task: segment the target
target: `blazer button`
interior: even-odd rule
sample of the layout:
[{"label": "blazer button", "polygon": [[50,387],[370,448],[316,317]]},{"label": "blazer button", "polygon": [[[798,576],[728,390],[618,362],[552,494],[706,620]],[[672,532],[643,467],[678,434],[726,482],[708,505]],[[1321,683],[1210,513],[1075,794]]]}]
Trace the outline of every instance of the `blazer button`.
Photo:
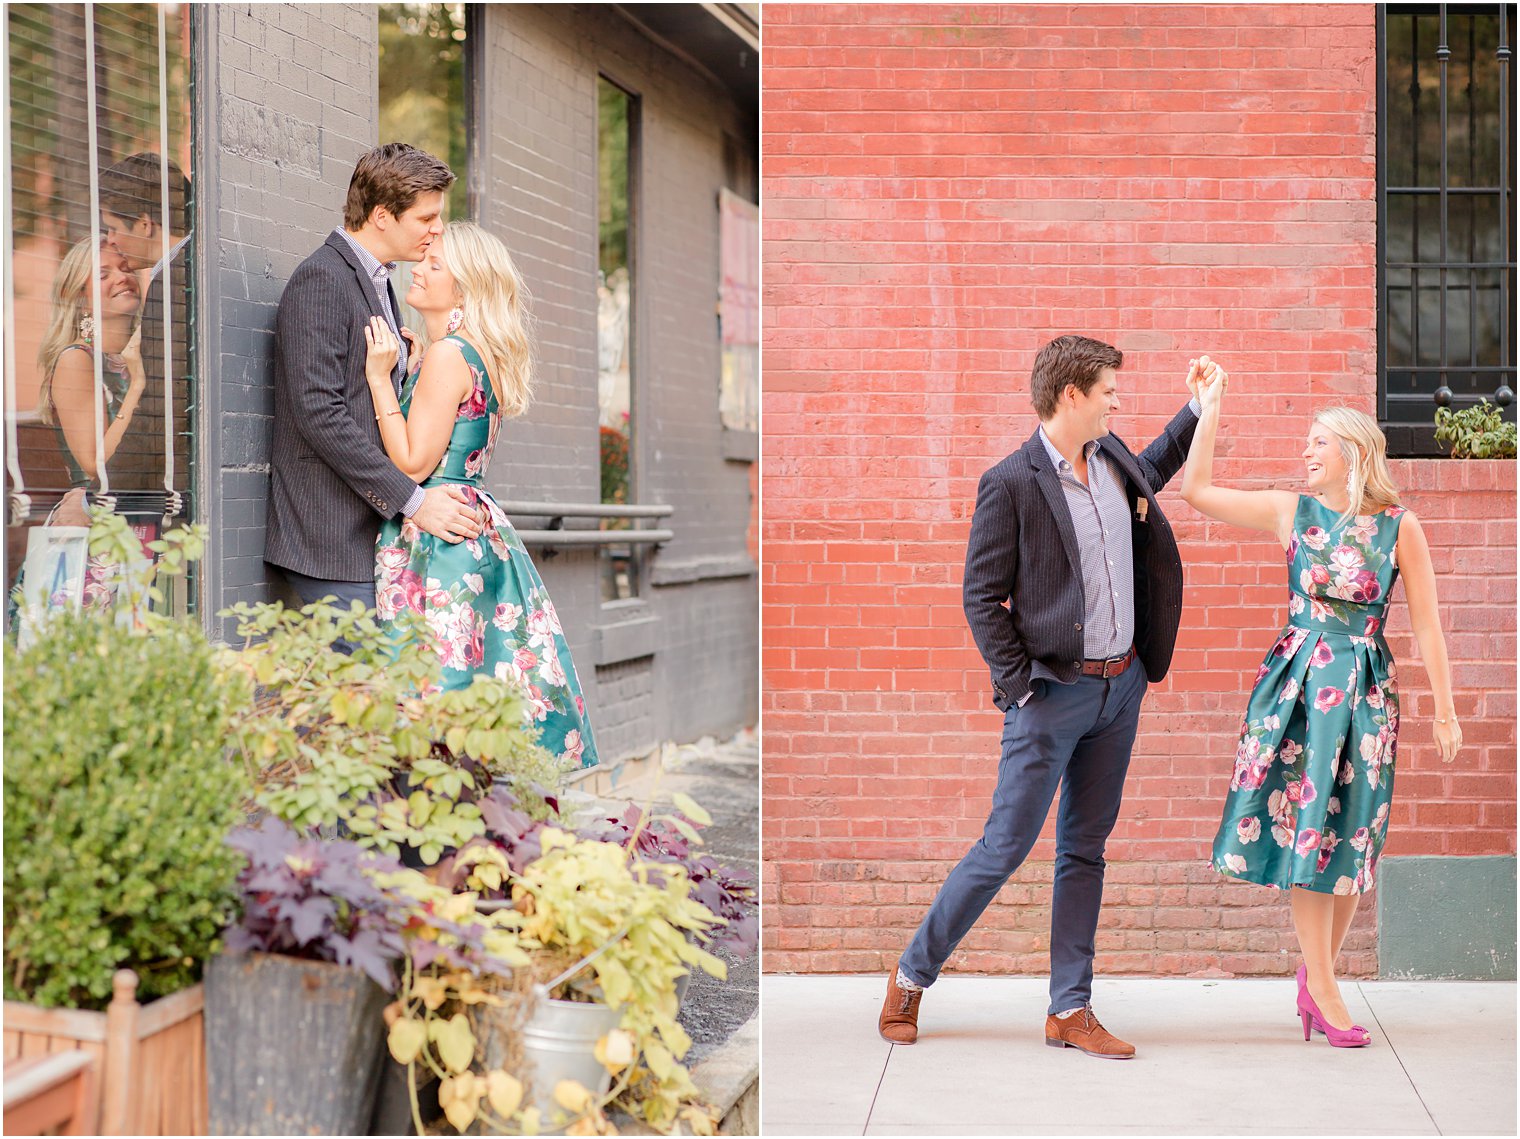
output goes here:
[{"label": "blazer button", "polygon": [[1080,668],[1082,663],[1079,661],[1073,661],[1073,667]]},{"label": "blazer button", "polygon": [[1077,623],[1073,626],[1075,630],[1080,631],[1082,627],[1081,623]]}]

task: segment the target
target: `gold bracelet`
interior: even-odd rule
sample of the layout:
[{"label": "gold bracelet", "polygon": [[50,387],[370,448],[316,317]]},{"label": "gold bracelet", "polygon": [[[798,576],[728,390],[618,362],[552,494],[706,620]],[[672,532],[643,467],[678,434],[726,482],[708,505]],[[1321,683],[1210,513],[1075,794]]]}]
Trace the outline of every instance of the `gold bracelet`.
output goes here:
[{"label": "gold bracelet", "polygon": [[[383,413],[384,416],[402,414],[400,408],[388,411]],[[378,423],[382,420],[382,414],[377,414],[375,418]]]}]

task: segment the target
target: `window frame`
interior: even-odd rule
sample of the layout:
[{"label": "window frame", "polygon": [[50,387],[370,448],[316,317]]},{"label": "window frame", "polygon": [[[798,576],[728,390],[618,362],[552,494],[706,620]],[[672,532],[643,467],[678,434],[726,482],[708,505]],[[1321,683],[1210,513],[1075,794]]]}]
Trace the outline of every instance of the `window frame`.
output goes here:
[{"label": "window frame", "polygon": [[[627,188],[628,218],[626,259],[631,297],[628,314],[629,409],[627,502],[633,505],[642,501],[643,473],[639,444],[644,398],[639,378],[646,370],[641,355],[644,300],[640,281],[639,258],[642,225],[642,121],[643,93],[613,68],[597,67],[597,107],[594,113],[597,149],[600,153],[600,83],[605,82],[621,91],[628,101],[627,130]],[[611,544],[597,546],[597,586],[600,611],[635,616],[649,607],[649,559],[647,547],[641,543],[630,543],[628,557],[631,572],[630,593],[627,597],[607,598],[601,584],[613,554]],[[598,169],[593,214],[597,228],[598,274],[600,270],[601,177]],[[598,402],[598,445],[596,449],[599,479],[601,471],[600,422],[601,408]]]},{"label": "window frame", "polygon": [[[1410,371],[1439,373],[1443,382],[1431,395],[1431,421],[1423,423],[1390,419],[1388,391],[1390,302],[1388,284],[1389,111],[1387,22],[1390,4],[1377,4],[1375,22],[1376,81],[1376,241],[1375,256],[1377,385],[1376,406],[1378,421],[1387,438],[1389,457],[1421,458],[1446,457],[1447,451],[1435,442],[1434,412],[1438,406],[1473,407],[1481,397],[1454,395],[1444,383],[1447,373],[1458,371],[1478,376],[1491,371],[1499,381],[1492,395],[1509,420],[1515,419],[1515,342],[1508,323],[1516,299],[1511,281],[1515,271],[1515,260],[1501,261],[1501,295],[1500,364],[1453,367],[1448,357],[1428,368],[1411,364]],[[1507,255],[1508,240],[1513,242],[1515,187],[1510,176],[1512,122],[1508,121],[1510,106],[1504,92],[1515,80],[1513,66],[1514,5],[1498,3],[1500,42],[1495,48],[1500,60],[1499,139],[1499,185],[1501,255]],[[1446,325],[1446,271],[1461,264],[1453,261],[1445,243],[1447,200],[1451,188],[1447,170],[1446,140],[1450,133],[1446,120],[1447,75],[1444,60],[1439,61],[1442,141],[1441,183],[1434,190],[1441,200],[1443,250],[1447,259],[1432,265],[1441,275],[1442,334]],[[1447,40],[1445,19],[1449,5],[1442,3],[1411,3],[1394,5],[1397,14],[1439,14],[1443,40]],[[1417,289],[1413,296],[1417,337],[1419,300]],[[1441,45],[1449,53],[1449,42]]]}]

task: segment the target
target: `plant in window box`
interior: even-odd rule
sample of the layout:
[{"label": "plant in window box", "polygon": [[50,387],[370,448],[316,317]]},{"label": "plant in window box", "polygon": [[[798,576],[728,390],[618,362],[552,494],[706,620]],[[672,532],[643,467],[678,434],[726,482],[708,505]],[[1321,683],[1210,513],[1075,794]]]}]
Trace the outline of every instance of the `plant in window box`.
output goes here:
[{"label": "plant in window box", "polygon": [[[474,798],[488,792],[494,777],[510,778],[528,811],[542,818],[554,813],[553,793],[564,769],[537,744],[526,694],[511,681],[478,676],[469,688],[438,692],[439,662],[427,644],[421,618],[409,613],[387,629],[357,602],[347,610],[322,602],[293,611],[277,604],[233,607],[240,635],[251,639],[246,648],[224,654],[224,667],[255,685],[255,699],[232,720],[232,741],[254,781],[256,803],[297,828],[344,828],[362,844],[395,856],[409,850],[425,866],[485,830]],[[347,654],[332,647],[341,640],[353,647]]]},{"label": "plant in window box", "polygon": [[1444,406],[1435,411],[1436,442],[1449,445],[1452,458],[1478,458],[1515,459],[1517,455],[1517,424],[1502,420],[1502,410],[1484,399],[1479,404],[1455,411]]},{"label": "plant in window box", "polygon": [[[601,479],[601,502],[612,504],[626,504],[629,478],[629,438],[625,431],[603,425],[600,429]],[[625,426],[627,419],[625,412],[624,418]]]},{"label": "plant in window box", "polygon": [[[52,615],[25,650],[4,646],[4,979],[7,1030],[49,1041],[51,1050],[107,1040],[103,1081],[124,1080],[122,1096],[103,1101],[101,1124],[124,1133],[198,1133],[205,1128],[205,1092],[179,1077],[197,1063],[201,971],[235,906],[236,856],[223,841],[240,820],[239,802],[247,789],[242,770],[223,755],[229,707],[239,695],[215,667],[214,650],[196,623],[144,611],[141,624],[89,609]],[[113,544],[141,559],[141,544],[120,518],[98,510],[92,530],[96,557],[111,565]],[[190,528],[161,538],[159,573],[184,572],[205,532]],[[156,999],[151,1016],[139,1017],[136,1001]],[[158,1058],[151,1066],[134,1060],[147,1048]],[[119,1064],[137,1072],[120,1077]]]}]

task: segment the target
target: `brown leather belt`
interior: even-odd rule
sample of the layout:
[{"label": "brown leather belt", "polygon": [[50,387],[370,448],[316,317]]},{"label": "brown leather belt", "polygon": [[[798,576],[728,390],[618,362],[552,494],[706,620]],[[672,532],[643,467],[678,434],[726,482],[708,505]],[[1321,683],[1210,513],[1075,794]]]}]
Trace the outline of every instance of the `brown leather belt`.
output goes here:
[{"label": "brown leather belt", "polygon": [[1084,660],[1081,669],[1082,675],[1102,677],[1106,679],[1119,676],[1133,664],[1137,657],[1136,649],[1132,645],[1128,652],[1122,656],[1108,659]]}]

